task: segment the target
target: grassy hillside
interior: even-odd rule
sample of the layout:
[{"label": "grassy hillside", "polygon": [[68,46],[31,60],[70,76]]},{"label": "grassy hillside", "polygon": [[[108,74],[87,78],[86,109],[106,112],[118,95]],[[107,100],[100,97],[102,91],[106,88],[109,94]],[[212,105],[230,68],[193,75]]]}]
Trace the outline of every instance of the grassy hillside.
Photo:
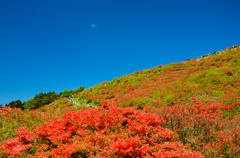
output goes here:
[{"label": "grassy hillside", "polygon": [[56,100],[50,104],[33,111],[8,108],[0,108],[0,157],[107,157],[111,158],[118,157],[191,157],[195,158],[208,157],[216,157],[231,158],[240,157],[240,75],[240,47],[234,47],[211,55],[178,63],[174,63],[163,66],[161,65],[150,69],[137,72],[117,78],[110,82],[104,82],[74,95],[74,100],[82,103],[80,107],[75,106],[66,98],[61,98]]},{"label": "grassy hillside", "polygon": [[126,107],[138,105],[139,106],[145,106],[160,107],[173,105],[181,102],[184,105],[191,102],[189,98],[197,97],[200,102],[209,102],[228,105],[235,103],[240,103],[239,93],[240,95],[240,47],[226,49],[219,53],[214,54],[197,59],[193,59],[185,62],[176,63],[172,63],[164,66],[160,65],[150,69],[146,69],[142,71],[138,71],[120,78],[116,78],[112,81],[108,82],[103,82],[100,84],[74,95],[74,97],[87,100],[89,102],[94,102],[99,103],[103,100],[108,99],[114,100],[119,107]]}]

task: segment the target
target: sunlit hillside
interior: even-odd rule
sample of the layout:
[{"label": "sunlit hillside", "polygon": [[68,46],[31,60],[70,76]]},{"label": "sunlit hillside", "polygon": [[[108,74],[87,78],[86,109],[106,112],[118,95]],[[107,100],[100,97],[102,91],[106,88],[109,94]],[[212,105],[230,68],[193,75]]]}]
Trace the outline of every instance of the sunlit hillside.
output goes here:
[{"label": "sunlit hillside", "polygon": [[[9,107],[0,108],[0,157],[70,157],[74,158],[79,157],[107,157],[112,158],[119,157],[128,158],[132,157],[191,158],[213,157],[234,158],[240,157],[240,52],[240,47],[236,46],[221,51],[198,58],[192,59],[187,59],[187,61],[165,65],[160,65],[153,68],[135,72],[109,82],[103,82],[93,87],[74,94],[73,98],[63,97],[54,101],[50,104],[35,110],[11,108]],[[18,104],[13,102],[12,105]]]},{"label": "sunlit hillside", "polygon": [[103,100],[108,99],[114,100],[119,107],[129,107],[137,105],[143,107],[143,106],[160,107],[169,106],[181,103],[183,105],[191,102],[190,99],[196,96],[201,103],[208,102],[229,105],[233,103],[240,103],[240,47],[230,48],[209,55],[204,55],[203,57],[196,59],[188,59],[189,61],[168,64],[164,66],[160,65],[150,69],[146,69],[142,71],[138,71],[120,78],[116,78],[112,81],[108,82],[103,82],[100,84],[74,95],[74,97],[84,100],[85,99],[89,102],[94,102],[99,103]]}]

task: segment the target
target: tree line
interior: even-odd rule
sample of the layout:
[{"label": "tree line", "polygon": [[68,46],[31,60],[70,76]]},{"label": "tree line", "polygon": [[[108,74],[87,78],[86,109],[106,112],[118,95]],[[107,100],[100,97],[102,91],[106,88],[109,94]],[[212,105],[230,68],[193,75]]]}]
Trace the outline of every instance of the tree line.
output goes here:
[{"label": "tree line", "polygon": [[[51,103],[55,100],[64,97],[68,97],[72,95],[82,91],[84,90],[84,86],[79,86],[77,89],[69,91],[70,90],[66,89],[58,94],[57,93],[53,91],[54,92],[42,93],[36,94],[35,97],[28,100],[25,102],[20,101],[22,100],[16,100],[11,102],[7,104],[5,104],[5,107],[18,108],[22,109],[23,110],[25,109],[34,110],[44,106],[45,105],[47,105]],[[0,104],[0,108],[3,108],[3,106],[4,105]]]}]

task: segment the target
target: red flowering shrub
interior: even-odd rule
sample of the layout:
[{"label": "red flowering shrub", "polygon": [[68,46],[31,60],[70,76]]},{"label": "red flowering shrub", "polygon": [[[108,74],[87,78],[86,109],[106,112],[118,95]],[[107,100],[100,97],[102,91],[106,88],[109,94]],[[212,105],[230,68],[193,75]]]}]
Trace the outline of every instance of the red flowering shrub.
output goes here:
[{"label": "red flowering shrub", "polygon": [[[29,141],[30,137],[24,137],[28,134],[24,134],[24,132],[28,132],[23,130],[22,129],[22,134],[20,131],[16,133],[16,132],[20,127],[25,126],[28,128],[33,129],[34,126],[37,126],[43,123],[43,122],[50,121],[50,118],[45,115],[44,113],[37,110],[33,111],[26,110],[22,110],[17,108],[13,108],[15,109],[9,107],[7,108],[3,107],[5,108],[0,109],[0,145],[6,140],[10,138],[14,138],[18,135],[22,138],[26,139],[26,141]],[[1,154],[0,156],[1,158]]]},{"label": "red flowering shrub", "polygon": [[236,103],[234,103],[230,105],[225,105],[225,107],[222,103],[221,108],[221,109],[230,110],[235,108],[238,104]]},{"label": "red flowering shrub", "polygon": [[[118,108],[112,103],[105,101],[104,103],[105,107],[90,108],[82,112],[71,112],[63,114],[64,120],[59,120],[55,119],[50,123],[44,123],[32,133],[24,128],[21,128],[15,143],[11,146],[24,148],[19,150],[19,154],[32,145],[36,146],[36,150],[35,153],[31,153],[32,156],[43,157],[194,157],[199,158],[204,156],[199,153],[190,151],[178,142],[178,135],[174,132],[160,126],[165,122],[163,119],[159,119],[158,115],[154,114],[148,114],[142,111],[129,108]],[[13,140],[9,139],[2,144],[2,148],[7,154],[12,155],[8,150],[13,150],[11,147],[6,145]],[[28,143],[27,147],[23,142]],[[33,140],[35,135],[36,141]]]},{"label": "red flowering shrub", "polygon": [[21,141],[21,142],[26,143],[32,142],[35,138],[35,136],[31,130],[30,129],[26,129],[26,127],[23,127],[19,128],[19,129],[16,133],[18,137]]},{"label": "red flowering shrub", "polygon": [[197,101],[196,102],[196,98],[192,98],[193,105],[179,106],[177,105],[169,107],[164,107],[155,109],[151,109],[151,112],[156,113],[165,120],[165,124],[161,126],[170,129],[177,132],[180,136],[180,142],[184,144],[189,144],[193,150],[200,152],[206,156],[211,157],[240,157],[240,117],[238,116],[233,118],[223,117],[225,111],[220,111],[223,109],[231,110],[237,106],[237,104],[234,104],[227,106],[210,103],[211,104],[202,103],[202,104]]},{"label": "red flowering shrub", "polygon": [[1,150],[10,155],[17,156],[21,156],[24,151],[29,148],[33,146],[31,144],[25,145],[24,144],[24,143],[19,140],[19,138],[14,139],[10,138],[11,139],[6,140],[2,146],[1,145]]},{"label": "red flowering shrub", "polygon": [[231,76],[235,73],[230,69],[226,69],[228,70],[224,70],[224,71],[227,75]]},{"label": "red flowering shrub", "polygon": [[29,128],[27,131],[26,127],[21,127],[16,133],[18,136],[18,138],[13,139],[11,138],[5,141],[1,147],[1,150],[10,155],[17,156],[21,156],[24,151],[29,148],[33,146],[32,145],[31,143],[35,138],[34,134],[33,134]]}]

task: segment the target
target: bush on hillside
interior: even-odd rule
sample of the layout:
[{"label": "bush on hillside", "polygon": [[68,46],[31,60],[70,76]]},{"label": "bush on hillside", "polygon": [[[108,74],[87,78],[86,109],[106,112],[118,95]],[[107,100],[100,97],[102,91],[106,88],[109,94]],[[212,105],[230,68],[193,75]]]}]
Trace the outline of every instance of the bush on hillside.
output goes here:
[{"label": "bush on hillside", "polygon": [[238,116],[231,118],[232,114],[231,113],[240,106],[236,103],[229,105],[221,105],[210,103],[199,103],[194,96],[192,99],[193,105],[186,105],[182,106],[176,105],[168,107],[165,107],[152,109],[149,110],[155,114],[158,114],[162,118],[164,118],[165,122],[162,126],[177,132],[180,136],[180,141],[181,143],[190,145],[193,150],[201,153],[208,157],[240,157],[240,117]]},{"label": "bush on hillside", "polygon": [[104,107],[91,108],[82,112],[71,112],[63,114],[64,118],[63,120],[56,119],[49,123],[45,123],[32,131],[27,129],[24,127],[20,128],[17,133],[18,137],[14,139],[9,139],[5,141],[1,147],[1,150],[4,151],[6,157],[11,156],[48,157],[192,157],[199,158],[204,157],[202,154],[189,150],[187,146],[181,145],[178,141],[178,135],[174,132],[160,126],[164,123],[164,119],[160,119],[157,115],[148,114],[142,111],[129,108],[119,108],[105,100]]}]

